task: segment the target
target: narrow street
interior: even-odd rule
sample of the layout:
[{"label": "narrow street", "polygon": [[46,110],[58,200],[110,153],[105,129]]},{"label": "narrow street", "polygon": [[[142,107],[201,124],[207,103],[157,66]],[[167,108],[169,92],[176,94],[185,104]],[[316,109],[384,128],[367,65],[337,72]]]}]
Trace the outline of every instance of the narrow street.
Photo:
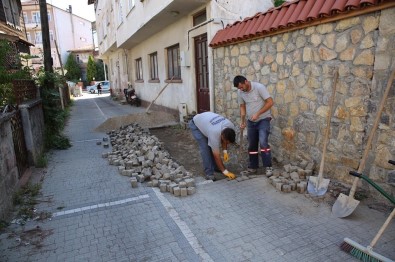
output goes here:
[{"label": "narrow street", "polygon": [[[98,96],[84,93],[82,97],[76,98],[71,109],[71,116],[65,130],[73,145],[70,149],[51,152],[46,169],[34,175],[43,179],[41,201],[36,207],[38,212],[49,212],[54,217],[40,221],[29,221],[25,225],[11,224],[0,236],[0,261],[202,261],[358,261],[338,248],[344,239],[348,237],[364,246],[368,245],[388,216],[361,204],[352,215],[344,219],[335,218],[331,213],[331,206],[325,202],[294,192],[287,194],[279,192],[269,184],[267,177],[261,176],[241,182],[222,180],[214,182],[204,180],[201,176],[196,175],[196,193],[186,197],[176,197],[168,193],[161,193],[158,188],[147,187],[145,183],[139,184],[138,188],[132,188],[128,177],[119,175],[117,167],[109,165],[107,160],[102,157],[102,153],[111,151],[111,144],[109,149],[97,144],[107,134],[93,130],[107,119],[116,116],[145,112],[145,108],[138,108],[112,101],[108,95]],[[391,223],[373,250],[378,253],[395,260],[395,223]]]}]

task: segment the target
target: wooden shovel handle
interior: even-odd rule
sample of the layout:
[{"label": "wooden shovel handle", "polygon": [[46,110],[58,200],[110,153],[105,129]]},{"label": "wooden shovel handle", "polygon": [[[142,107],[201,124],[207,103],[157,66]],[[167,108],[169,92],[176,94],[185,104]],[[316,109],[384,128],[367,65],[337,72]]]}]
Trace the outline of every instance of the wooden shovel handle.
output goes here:
[{"label": "wooden shovel handle", "polygon": [[[375,132],[377,129],[386,100],[391,89],[393,81],[395,77],[395,70],[394,70],[391,75],[388,81],[385,92],[384,93],[376,116],[375,121],[369,135],[367,143],[365,147],[364,153],[362,158],[357,172],[362,173],[364,169],[366,162],[368,154],[369,153],[372,142]],[[353,197],[354,196],[359,178],[355,176],[352,187],[350,191],[349,197]]]},{"label": "wooden shovel handle", "polygon": [[334,78],[332,86],[332,92],[330,101],[329,105],[329,109],[327,117],[326,127],[324,137],[323,145],[323,149],[318,178],[318,179],[317,188],[320,183],[322,179],[324,167],[324,163],[328,141],[330,130],[330,125],[334,103],[335,98],[336,94],[336,88],[338,77],[338,71],[335,71],[334,76]]}]

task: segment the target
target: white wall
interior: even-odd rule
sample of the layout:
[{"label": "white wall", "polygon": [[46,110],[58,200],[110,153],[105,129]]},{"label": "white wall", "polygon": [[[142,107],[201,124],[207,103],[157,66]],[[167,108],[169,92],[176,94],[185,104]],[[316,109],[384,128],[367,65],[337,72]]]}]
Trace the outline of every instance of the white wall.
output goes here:
[{"label": "white wall", "polygon": [[[239,19],[254,15],[260,11],[264,12],[274,4],[269,0],[250,0],[249,4],[240,4],[239,0],[215,1],[209,1],[206,5],[207,20],[214,18],[221,23],[211,23],[190,31],[189,36],[189,51],[188,47],[188,30],[192,29],[192,15],[204,8],[204,1],[202,6],[185,16],[180,16],[178,21],[162,29],[158,34],[147,34],[146,39],[127,51],[117,47],[124,43],[136,32],[162,9],[169,4],[170,0],[160,1],[144,1],[145,9],[138,0],[135,7],[129,11],[125,0],[122,8],[124,17],[122,25],[118,23],[117,2],[100,1],[97,10],[102,9],[96,13],[97,19],[100,55],[106,62],[109,67],[109,78],[113,88],[119,88],[118,93],[127,86],[127,81],[131,82],[140,98],[151,103],[166,84],[167,75],[166,48],[176,44],[180,44],[180,52],[185,51],[190,57],[190,67],[181,67],[181,73],[182,83],[170,83],[155,103],[173,109],[178,110],[179,103],[187,103],[188,112],[196,111],[197,102],[195,77],[194,54],[194,37],[206,33],[209,43],[217,31],[221,29],[228,23],[232,23]],[[159,83],[149,83],[149,54],[157,51],[158,59]],[[210,90],[210,107],[214,109],[212,51],[208,47],[208,63]],[[143,83],[135,82],[135,61],[138,57],[143,59]],[[104,19],[108,19],[110,24],[106,34],[104,34],[106,23]],[[128,59],[128,70],[126,66],[126,55]],[[103,14],[107,14],[107,18],[104,18]]]},{"label": "white wall", "polygon": [[[92,29],[90,21],[84,19],[74,15],[70,15],[70,13],[63,10],[57,8],[53,8],[55,23],[56,33],[56,37],[58,44],[59,48],[59,52],[62,58],[62,63],[64,64],[69,54],[67,51],[80,48],[89,46],[93,46]],[[74,27],[71,26],[73,22]],[[82,40],[85,39],[85,41]]]}]

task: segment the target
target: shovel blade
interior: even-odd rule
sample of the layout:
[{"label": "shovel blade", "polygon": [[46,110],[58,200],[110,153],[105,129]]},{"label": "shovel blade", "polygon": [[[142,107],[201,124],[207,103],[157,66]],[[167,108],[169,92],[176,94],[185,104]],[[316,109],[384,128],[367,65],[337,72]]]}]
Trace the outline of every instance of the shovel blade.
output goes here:
[{"label": "shovel blade", "polygon": [[324,195],[327,191],[330,180],[328,179],[321,179],[320,183],[318,180],[318,177],[310,176],[309,178],[308,185],[307,189],[309,194],[312,196],[320,196]]},{"label": "shovel blade", "polygon": [[339,218],[343,218],[348,216],[351,215],[358,205],[360,201],[357,200],[342,193],[338,196],[338,197],[332,208],[332,212],[335,216]]}]

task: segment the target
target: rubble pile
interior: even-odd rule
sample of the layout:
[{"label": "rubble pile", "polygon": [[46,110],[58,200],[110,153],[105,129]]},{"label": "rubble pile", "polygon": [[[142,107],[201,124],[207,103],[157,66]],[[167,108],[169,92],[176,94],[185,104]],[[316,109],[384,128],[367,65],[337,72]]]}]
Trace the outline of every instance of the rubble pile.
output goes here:
[{"label": "rubble pile", "polygon": [[102,157],[108,159],[109,164],[118,166],[118,170],[121,175],[130,177],[130,183],[133,188],[138,187],[138,183],[146,182],[147,186],[154,187],[159,187],[161,192],[169,192],[175,196],[186,196],[196,193],[195,180],[192,174],[181,165],[172,160],[169,153],[162,149],[163,145],[156,136],[151,135],[148,129],[143,129],[137,124],[131,124],[109,132],[108,133],[112,147],[112,152],[103,153]]},{"label": "rubble pile", "polygon": [[314,163],[306,161],[307,160],[303,160],[299,163],[294,163],[288,164],[284,166],[284,170],[282,171],[278,169],[273,170],[273,174],[269,180],[272,185],[278,190],[283,192],[288,193],[292,191],[296,191],[299,193],[305,193],[307,188],[307,184],[308,178],[312,175],[314,167]]}]

